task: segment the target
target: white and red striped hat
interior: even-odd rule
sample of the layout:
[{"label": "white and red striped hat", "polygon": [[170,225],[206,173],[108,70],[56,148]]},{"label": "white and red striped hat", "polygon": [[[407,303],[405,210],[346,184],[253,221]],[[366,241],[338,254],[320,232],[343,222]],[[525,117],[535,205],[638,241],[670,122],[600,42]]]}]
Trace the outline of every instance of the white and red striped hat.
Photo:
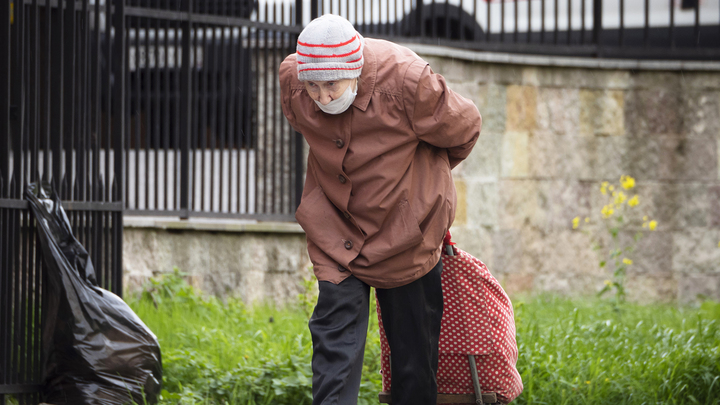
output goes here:
[{"label": "white and red striped hat", "polygon": [[318,81],[327,81],[359,78],[364,61],[363,54],[364,43],[363,38],[345,18],[330,14],[327,14],[313,20],[306,26],[298,37],[297,52],[298,80],[303,81],[309,80]]}]

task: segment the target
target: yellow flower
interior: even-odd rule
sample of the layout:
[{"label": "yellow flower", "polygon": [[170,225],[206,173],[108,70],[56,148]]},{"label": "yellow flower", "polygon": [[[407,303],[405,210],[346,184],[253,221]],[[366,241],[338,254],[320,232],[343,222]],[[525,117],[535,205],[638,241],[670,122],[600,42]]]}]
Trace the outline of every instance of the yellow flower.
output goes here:
[{"label": "yellow flower", "polygon": [[639,203],[639,199],[638,195],[635,195],[628,201],[628,205],[631,207],[637,206]]},{"label": "yellow flower", "polygon": [[575,217],[572,221],[573,225],[573,229],[577,229],[579,226],[580,219],[579,217]]},{"label": "yellow flower", "polygon": [[602,182],[600,190],[603,195],[607,194],[607,190],[609,183],[607,181],[603,181],[605,182]]},{"label": "yellow flower", "polygon": [[629,176],[623,175],[620,180],[622,187],[627,190],[633,188],[635,185],[635,180],[633,177]]},{"label": "yellow flower", "polygon": [[623,258],[623,263],[627,265],[632,265],[633,263],[633,261],[632,260],[627,258]]},{"label": "yellow flower", "polygon": [[615,197],[615,203],[616,205],[620,205],[624,203],[627,199],[627,197],[621,190]]},{"label": "yellow flower", "polygon": [[651,221],[650,221],[648,226],[651,231],[656,229],[657,225],[657,221],[653,220]]},{"label": "yellow flower", "polygon": [[614,186],[612,185],[611,184],[608,188],[609,191],[613,191],[614,190]]},{"label": "yellow flower", "polygon": [[643,217],[643,221],[647,221],[648,220],[648,216],[646,215],[644,216]]},{"label": "yellow flower", "polygon": [[605,285],[610,286],[612,285],[612,282],[609,280],[605,280],[604,283]]},{"label": "yellow flower", "polygon": [[614,210],[611,206],[605,205],[607,206],[604,206],[601,212],[604,218],[608,218],[612,216],[614,212]]},{"label": "yellow flower", "polygon": [[592,383],[589,381],[584,382],[588,385]]}]

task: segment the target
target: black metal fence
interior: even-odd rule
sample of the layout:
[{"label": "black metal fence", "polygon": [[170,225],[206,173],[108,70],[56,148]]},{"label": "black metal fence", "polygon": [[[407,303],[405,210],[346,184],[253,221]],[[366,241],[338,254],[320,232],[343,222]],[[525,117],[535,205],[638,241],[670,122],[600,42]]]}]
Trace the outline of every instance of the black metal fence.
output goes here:
[{"label": "black metal fence", "polygon": [[599,57],[716,60],[720,57],[720,5],[718,0],[422,0],[312,0],[312,16],[330,13],[343,15],[356,25],[358,30],[368,36],[383,37],[397,41],[416,42],[477,50],[537,54]]},{"label": "black metal fence", "polygon": [[46,352],[41,332],[45,312],[46,271],[36,239],[34,220],[23,197],[25,187],[28,182],[45,181],[52,183],[63,201],[76,236],[92,256],[100,286],[120,294],[122,289],[121,270],[122,238],[122,142],[124,106],[119,96],[124,85],[120,68],[124,59],[122,38],[110,39],[108,26],[122,27],[122,2],[111,3],[116,11],[110,14],[106,1],[3,1],[0,10],[0,167],[0,402],[5,404],[5,395],[14,395],[20,404],[38,403],[43,359]]},{"label": "black metal fence", "polygon": [[221,217],[292,221],[302,185],[302,141],[283,118],[279,103],[279,85],[276,72],[283,57],[293,52],[299,28],[296,23],[296,9],[294,4],[257,5],[249,0],[219,1],[127,0],[125,9],[128,53],[126,99],[128,109],[125,196],[127,213],[137,215],[157,215]]}]

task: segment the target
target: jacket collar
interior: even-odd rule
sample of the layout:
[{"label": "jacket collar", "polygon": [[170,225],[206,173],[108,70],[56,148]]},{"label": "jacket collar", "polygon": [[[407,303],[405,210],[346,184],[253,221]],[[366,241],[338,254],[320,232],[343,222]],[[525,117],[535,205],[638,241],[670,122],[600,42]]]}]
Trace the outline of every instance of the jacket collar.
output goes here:
[{"label": "jacket collar", "polygon": [[365,112],[367,108],[373,93],[377,77],[377,62],[376,55],[366,41],[363,53],[364,62],[358,86],[358,93],[352,105]]}]

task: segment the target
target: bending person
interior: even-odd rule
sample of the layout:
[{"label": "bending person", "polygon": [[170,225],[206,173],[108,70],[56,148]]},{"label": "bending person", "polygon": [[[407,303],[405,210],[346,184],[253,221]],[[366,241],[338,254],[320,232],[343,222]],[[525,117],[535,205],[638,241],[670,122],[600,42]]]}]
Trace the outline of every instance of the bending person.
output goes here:
[{"label": "bending person", "polygon": [[283,113],[294,128],[303,135],[309,146],[306,180],[296,219],[306,232],[308,250],[319,284],[319,299],[309,323],[313,341],[313,404],[357,404],[368,321],[370,286],[375,287],[391,352],[392,400],[394,405],[435,405],[437,389],[438,342],[443,305],[440,278],[442,241],[454,218],[457,198],[450,170],[467,157],[478,138],[482,119],[474,103],[449,90],[443,77],[433,72],[427,63],[410,50],[387,41],[363,38],[346,19],[329,14],[311,21],[298,37],[297,52],[287,57],[280,68]]}]

